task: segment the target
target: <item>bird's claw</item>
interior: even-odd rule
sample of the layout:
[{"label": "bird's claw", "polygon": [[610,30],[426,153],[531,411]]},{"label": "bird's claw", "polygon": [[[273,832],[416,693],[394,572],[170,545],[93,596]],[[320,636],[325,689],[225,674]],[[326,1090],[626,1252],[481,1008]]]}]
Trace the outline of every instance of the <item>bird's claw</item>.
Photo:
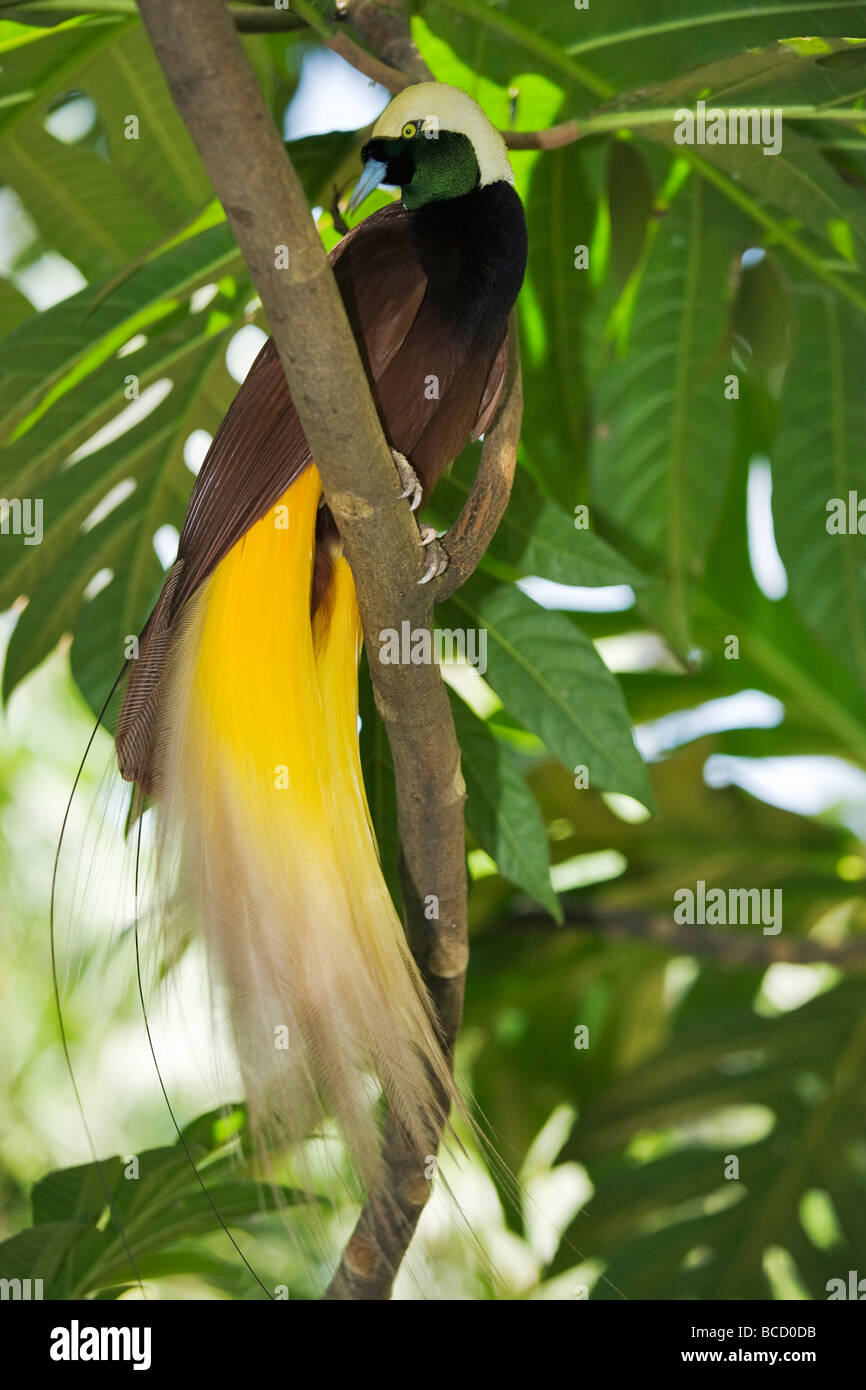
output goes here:
[{"label": "bird's claw", "polygon": [[415,511],[421,503],[423,494],[423,487],[415,471],[406,456],[392,447],[391,453],[404,489],[400,495],[401,499],[410,498],[410,510]]},{"label": "bird's claw", "polygon": [[[424,575],[417,583],[425,584],[437,577],[448,567],[449,557],[439,542],[439,534],[432,525],[419,525],[419,544],[427,550],[427,562]],[[410,498],[410,510],[415,512],[420,505],[423,497],[423,486],[414,469],[405,455],[392,447],[391,453],[404,489],[400,495],[402,499]]]},{"label": "bird's claw", "polygon": [[[417,584],[426,584],[443,573],[447,569],[450,558],[441,543],[437,534],[432,527],[423,527],[421,545],[427,547],[427,563],[424,574]],[[433,531],[433,535],[425,539],[423,534],[427,531]]]}]

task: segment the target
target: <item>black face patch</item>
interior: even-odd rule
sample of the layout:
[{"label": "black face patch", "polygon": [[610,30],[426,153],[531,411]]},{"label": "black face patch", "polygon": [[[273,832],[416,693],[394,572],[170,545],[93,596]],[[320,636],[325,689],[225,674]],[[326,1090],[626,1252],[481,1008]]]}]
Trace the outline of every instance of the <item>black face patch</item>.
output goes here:
[{"label": "black face patch", "polygon": [[403,187],[411,182],[415,169],[415,163],[409,142],[400,138],[392,139],[377,139],[369,140],[361,150],[361,159],[365,165],[371,158],[386,165],[386,173],[382,180],[385,184]]},{"label": "black face patch", "polygon": [[469,136],[459,132],[422,130],[418,122],[407,122],[403,129],[413,128],[415,134],[391,139],[373,138],[362,149],[362,161],[374,159],[387,166],[381,182],[399,186],[402,191],[404,205],[411,211],[430,203],[463,196],[478,186],[480,176],[478,162]]}]

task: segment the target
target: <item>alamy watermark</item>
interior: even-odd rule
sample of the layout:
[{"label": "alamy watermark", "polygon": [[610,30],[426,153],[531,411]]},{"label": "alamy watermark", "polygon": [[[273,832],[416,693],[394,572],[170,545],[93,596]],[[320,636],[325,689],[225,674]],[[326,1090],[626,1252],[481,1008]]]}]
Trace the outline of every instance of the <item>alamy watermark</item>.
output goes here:
[{"label": "alamy watermark", "polygon": [[0,498],[0,536],[23,536],[25,545],[40,545],[43,538],[43,499],[22,498]]},{"label": "alamy watermark", "polygon": [[43,1278],[32,1279],[28,1277],[23,1279],[16,1277],[14,1278],[0,1278],[0,1300],[27,1301],[38,1301],[43,1299]]},{"label": "alamy watermark", "polygon": [[145,1326],[122,1327],[81,1325],[77,1319],[73,1319],[69,1326],[58,1326],[52,1329],[49,1356],[54,1361],[118,1361],[131,1362],[134,1370],[148,1370],[151,1365],[151,1346],[152,1328]]},{"label": "alamy watermark", "polygon": [[778,155],[782,149],[782,110],[778,108],[726,108],[708,107],[705,101],[699,100],[696,109],[678,108],[674,114],[675,123],[674,140],[677,145],[763,145],[763,155]]},{"label": "alamy watermark", "polygon": [[403,620],[399,630],[390,627],[379,632],[379,661],[383,664],[428,664],[460,661],[473,666],[482,676],[487,670],[487,629],[439,629],[413,628],[408,620]]},{"label": "alamy watermark", "polygon": [[707,888],[705,880],[699,880],[694,888],[681,888],[674,891],[674,921],[681,925],[762,925],[764,935],[777,935],[782,929],[782,889]]}]

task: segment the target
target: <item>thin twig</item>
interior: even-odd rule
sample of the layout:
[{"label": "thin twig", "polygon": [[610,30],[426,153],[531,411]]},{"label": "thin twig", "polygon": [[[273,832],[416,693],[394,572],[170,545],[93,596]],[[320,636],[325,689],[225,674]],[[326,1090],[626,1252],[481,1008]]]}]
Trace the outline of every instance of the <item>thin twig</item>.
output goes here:
[{"label": "thin twig", "polygon": [[306,22],[303,17],[288,9],[277,9],[272,5],[256,5],[235,3],[227,5],[239,32],[252,33],[281,33],[299,31],[307,27]]},{"label": "thin twig", "polygon": [[[383,664],[378,661],[378,634],[408,620],[414,628],[432,626],[432,596],[417,582],[424,566],[415,523],[399,496],[400,486],[343,306],[301,188],[248,64],[224,0],[139,0],[142,17],[177,106],[220,199],[260,297],[355,580],[377,705],[385,724],[394,760],[409,944],[437,1002],[446,1050],[450,1055],[459,1026],[467,958],[464,787],[447,690],[435,665]],[[332,1298],[386,1299],[415,1222],[395,1221],[389,1230],[371,1219],[365,1227],[368,1278],[355,1273],[328,1294]],[[426,1156],[404,1150],[388,1130],[385,1154],[392,1200],[419,1212],[430,1187],[424,1176]],[[429,921],[422,905],[438,899],[438,917]],[[288,248],[288,269],[281,269],[280,247]]]},{"label": "thin twig", "polygon": [[384,62],[367,51],[344,33],[337,31],[325,41],[328,47],[370,79],[395,94],[410,84],[410,79],[404,73]]},{"label": "thin twig", "polygon": [[530,131],[502,131],[507,147],[514,150],[545,150],[559,148],[578,141],[584,133],[577,121],[572,119],[545,129]]},{"label": "thin twig", "polygon": [[407,83],[417,83],[436,80],[412,37],[406,0],[349,0],[345,7],[345,16],[370,49],[392,67],[404,74]]},{"label": "thin twig", "polygon": [[[866,967],[866,937],[832,947],[808,937],[786,935],[764,935],[747,929],[679,924],[666,915],[625,909],[603,909],[564,900],[564,927],[603,935],[606,939],[637,941],[679,954],[711,958],[723,967],[766,966],[775,963],[830,964],[842,969],[856,969]],[[549,933],[563,930],[546,915],[528,913],[510,916],[486,929],[484,935],[507,933]]]}]

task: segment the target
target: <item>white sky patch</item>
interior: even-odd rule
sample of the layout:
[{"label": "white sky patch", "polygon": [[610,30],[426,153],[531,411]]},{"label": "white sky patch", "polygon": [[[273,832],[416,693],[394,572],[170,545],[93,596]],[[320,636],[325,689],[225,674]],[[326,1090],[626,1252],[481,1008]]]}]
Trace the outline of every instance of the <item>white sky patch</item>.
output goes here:
[{"label": "white sky patch", "polygon": [[528,576],[518,582],[518,587],[542,607],[573,611],[598,612],[624,611],[634,606],[635,596],[633,589],[627,585],[591,587],[565,585],[534,576]]},{"label": "white sky patch", "polygon": [[746,690],[731,696],[707,701],[693,709],[674,712],[657,720],[638,725],[634,733],[638,747],[646,760],[652,760],[684,743],[713,733],[742,728],[770,728],[778,726],[784,718],[784,706],[775,698],[757,690]]},{"label": "white sky patch", "polygon": [[109,568],[103,568],[96,572],[88,583],[83,591],[83,597],[85,601],[89,601],[94,598],[107,587],[114,577],[114,571]]},{"label": "white sky patch", "polygon": [[43,121],[43,127],[52,136],[65,144],[75,144],[91,131],[97,119],[97,107],[90,97],[82,93],[69,100],[46,116]]},{"label": "white sky patch", "polygon": [[136,334],[118,350],[117,357],[122,358],[132,354],[148,343],[148,336],[142,333]]},{"label": "white sky patch", "polygon": [[142,391],[138,399],[133,401],[70,455],[69,463],[73,464],[93,454],[106,445],[116,440],[153,412],[169,394],[173,386],[171,379],[163,378],[153,383]]},{"label": "white sky patch", "polygon": [[91,530],[101,522],[126,500],[135,490],[137,483],[132,477],[123,480],[110,489],[82,522],[80,529],[85,533]]},{"label": "white sky patch", "polygon": [[551,866],[551,879],[556,892],[561,893],[600,882],[612,880],[622,875],[627,867],[627,859],[618,851],[611,849],[576,856]]},{"label": "white sky patch", "polygon": [[389,93],[381,86],[372,82],[337,55],[328,50],[313,50],[304,60],[297,90],[287,109],[284,121],[284,139],[291,140],[336,130],[354,130],[373,122],[390,100]]},{"label": "white sky patch", "polygon": [[765,258],[766,252],[763,248],[755,247],[750,247],[742,254],[741,261],[742,268],[747,269],[752,268],[760,264]]},{"label": "white sky patch", "polygon": [[617,818],[628,824],[639,824],[651,818],[651,812],[638,800],[626,794],[618,793],[602,793],[602,799],[608,807]]},{"label": "white sky patch", "polygon": [[751,794],[775,806],[805,815],[818,815],[832,811],[858,835],[866,837],[866,773],[841,759],[819,755],[764,758],[760,759],[714,754],[706,762],[703,775],[707,785],[714,787],[738,785]]},{"label": "white sky patch", "polygon": [[194,290],[190,297],[190,313],[197,313],[203,310],[216,296],[219,288],[217,283],[209,283]]},{"label": "white sky patch", "polygon": [[475,668],[465,663],[443,663],[440,669],[444,681],[453,688],[482,719],[487,719],[493,713],[502,707],[499,698]]},{"label": "white sky patch", "polygon": [[176,558],[179,541],[179,530],[171,524],[163,524],[155,533],[153,539],[153,546],[159,562],[167,570]]},{"label": "white sky patch", "polygon": [[87,282],[77,267],[55,251],[47,251],[31,264],[19,271],[12,270],[20,254],[38,238],[36,226],[17,194],[11,188],[2,188],[0,192],[0,275],[6,276],[29,299],[36,309],[42,310],[79,291]]},{"label": "white sky patch", "polygon": [[763,977],[756,1005],[759,1013],[786,1012],[801,1006],[834,984],[839,979],[839,971],[827,964],[816,964],[806,965],[777,962],[769,966]]},{"label": "white sky patch", "polygon": [[595,646],[606,666],[612,672],[635,672],[660,669],[672,669],[670,651],[656,634],[644,632],[634,632],[596,639]]},{"label": "white sky patch", "polygon": [[248,324],[241,328],[231,339],[226,350],[226,366],[229,373],[236,382],[242,384],[267,339],[265,332],[255,325]]},{"label": "white sky patch", "polygon": [[35,239],[37,235],[35,225],[18,196],[12,189],[7,187],[0,189],[0,274],[9,275],[18,256],[27,243]]},{"label": "white sky patch", "polygon": [[772,477],[769,459],[764,456],[757,456],[750,462],[747,489],[747,516],[749,557],[755,581],[768,600],[778,600],[786,594],[788,586],[786,571],[776,546],[772,508]]},{"label": "white sky patch", "polygon": [[213,436],[203,429],[197,429],[192,432],[185,442],[183,450],[183,457],[185,465],[193,475],[197,475],[212,442]]},{"label": "white sky patch", "polygon": [[86,286],[87,282],[77,267],[55,251],[48,251],[13,277],[16,286],[26,295],[37,310],[42,311],[73,295]]}]

